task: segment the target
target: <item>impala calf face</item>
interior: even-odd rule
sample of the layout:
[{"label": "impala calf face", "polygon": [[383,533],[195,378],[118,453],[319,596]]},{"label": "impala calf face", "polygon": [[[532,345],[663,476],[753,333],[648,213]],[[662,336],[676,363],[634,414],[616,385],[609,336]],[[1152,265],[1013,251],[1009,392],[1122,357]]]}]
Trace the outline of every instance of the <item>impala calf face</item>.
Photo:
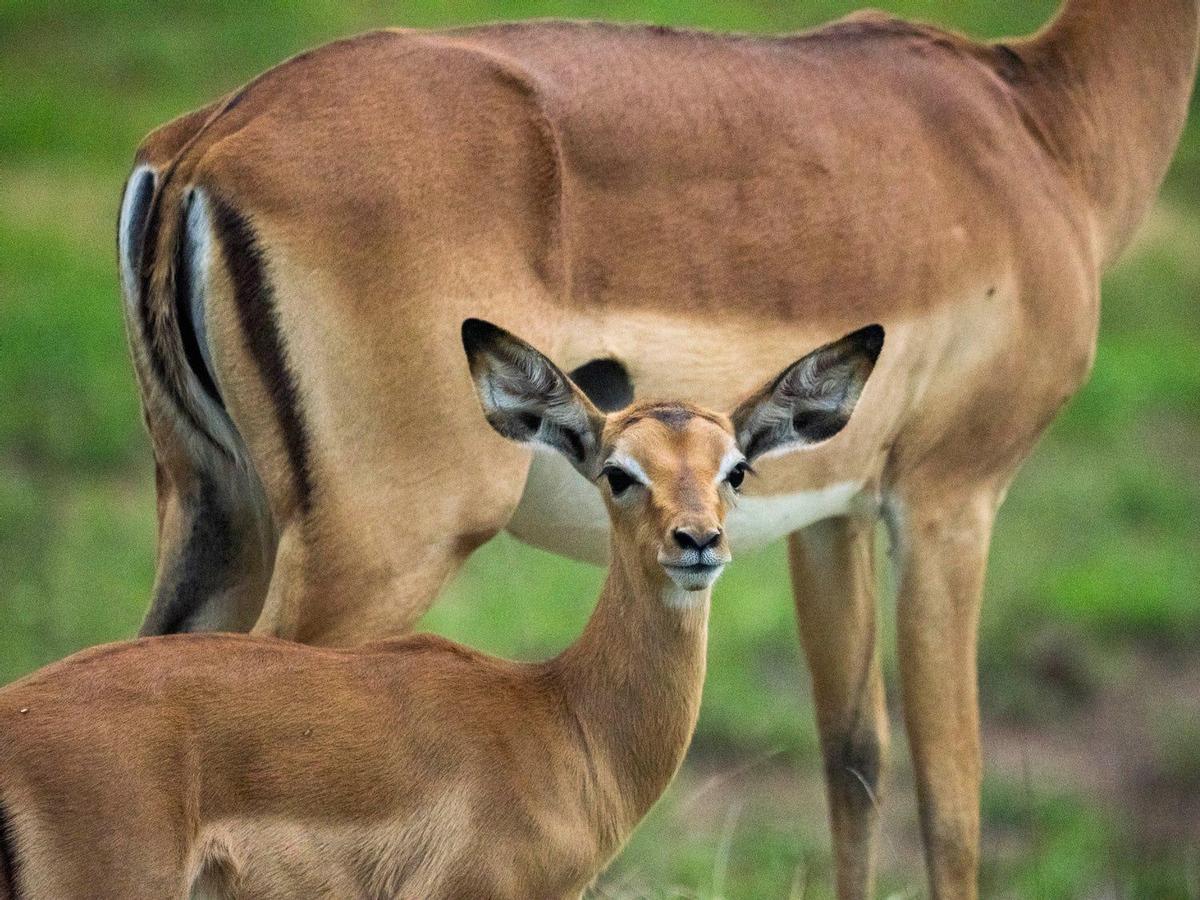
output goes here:
[{"label": "impala calf face", "polygon": [[731,558],[724,529],[727,510],[748,469],[748,462],[736,443],[729,418],[685,404],[643,402],[611,417],[603,433],[601,478],[617,540],[628,540],[641,549],[641,560],[647,571],[663,575],[685,592],[710,588]]},{"label": "impala calf face", "polygon": [[680,590],[663,594],[677,600],[680,593],[709,589],[731,558],[725,532],[726,515],[755,459],[809,446],[833,437],[846,426],[884,344],[881,326],[871,325],[803,356],[726,416],[685,402],[639,402],[608,416],[598,410],[568,376],[534,348],[492,324],[469,318],[461,329],[472,376],[488,422],[502,435],[532,447],[561,452],[583,476],[600,484],[610,516],[615,546],[624,559],[637,559],[648,575]]}]

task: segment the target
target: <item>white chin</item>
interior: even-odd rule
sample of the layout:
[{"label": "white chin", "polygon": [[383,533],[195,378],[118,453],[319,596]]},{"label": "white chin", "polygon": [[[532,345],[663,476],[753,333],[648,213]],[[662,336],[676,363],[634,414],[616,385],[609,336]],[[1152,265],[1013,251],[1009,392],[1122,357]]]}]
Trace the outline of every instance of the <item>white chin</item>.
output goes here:
[{"label": "white chin", "polygon": [[676,586],[681,590],[687,592],[701,591],[710,588],[715,582],[723,570],[723,565],[711,566],[682,567],[670,566],[663,566],[667,573]]}]

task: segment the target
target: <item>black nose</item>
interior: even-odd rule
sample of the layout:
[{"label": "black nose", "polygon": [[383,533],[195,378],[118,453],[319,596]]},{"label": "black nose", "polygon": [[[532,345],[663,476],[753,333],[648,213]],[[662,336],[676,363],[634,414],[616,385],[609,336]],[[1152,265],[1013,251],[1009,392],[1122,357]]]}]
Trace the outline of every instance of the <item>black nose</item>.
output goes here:
[{"label": "black nose", "polygon": [[703,530],[692,528],[684,527],[673,530],[672,535],[676,543],[684,550],[691,550],[702,551],[716,543],[722,535],[721,529]]}]

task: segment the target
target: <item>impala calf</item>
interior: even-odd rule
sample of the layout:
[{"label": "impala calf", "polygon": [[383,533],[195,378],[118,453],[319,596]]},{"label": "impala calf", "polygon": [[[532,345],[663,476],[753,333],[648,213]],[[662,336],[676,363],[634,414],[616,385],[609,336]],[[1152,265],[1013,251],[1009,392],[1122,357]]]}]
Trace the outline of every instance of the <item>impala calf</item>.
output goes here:
[{"label": "impala calf", "polygon": [[882,347],[883,329],[872,325],[803,357],[727,417],[690,404],[642,402],[606,416],[545,356],[493,325],[468,319],[462,330],[474,383],[490,425],[514,441],[555,450],[601,489],[612,526],[609,573],[593,615],[578,641],[551,661],[529,665],[497,659],[428,634],[338,652],[251,636],[193,635],[152,638],[85,651],[0,691],[0,837],[0,898],[329,897],[540,898],[577,896],[607,863],[670,782],[690,742],[701,700],[710,588],[729,559],[724,519],[752,459],[823,440],[844,428]]}]

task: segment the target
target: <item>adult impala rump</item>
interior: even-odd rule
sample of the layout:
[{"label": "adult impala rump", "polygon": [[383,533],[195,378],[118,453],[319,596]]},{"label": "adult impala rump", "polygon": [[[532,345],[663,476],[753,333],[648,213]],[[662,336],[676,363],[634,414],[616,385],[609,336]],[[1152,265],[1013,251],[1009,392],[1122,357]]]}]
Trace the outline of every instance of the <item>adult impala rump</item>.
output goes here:
[{"label": "adult impala rump", "polygon": [[471,371],[488,422],[506,438],[558,452],[600,489],[611,520],[611,566],[594,614],[576,643],[547,663],[518,665],[426,634],[342,652],[250,636],[172,635],[87,651],[0,690],[0,897],[47,898],[380,898],[527,900],[578,897],[669,784],[690,742],[701,700],[710,589],[731,556],[724,531],[726,511],[757,457],[816,444],[845,427],[882,346],[883,330],[871,325],[794,363],[727,416],[685,403],[642,402],[605,417],[557,367],[531,347],[489,323],[470,319],[462,328]]},{"label": "adult impala rump", "polygon": [[883,760],[887,740],[874,631],[873,523],[886,512],[897,547],[900,671],[933,887],[938,896],[971,895],[978,854],[978,752],[974,634],[993,515],[1013,476],[1045,427],[1087,376],[1095,347],[1100,273],[1118,254],[1152,200],[1183,126],[1196,60],[1197,0],[1069,0],[1053,24],[1033,38],[986,45],[931,27],[867,13],[803,35],[763,38],[596,24],[532,23],[431,32],[383,31],[335,43],[292,59],[211,106],[162,127],[140,148],[120,227],[130,335],[159,474],[159,566],[145,633],[239,627],[320,644],[351,644],[408,630],[471,551],[503,528],[560,552],[597,559],[607,545],[601,510],[566,463],[543,465],[483,428],[459,358],[457,321],[480,315],[529,336],[610,410],[637,396],[677,396],[721,410],[795,358],[870,320],[888,328],[888,346],[847,430],[805,455],[764,461],[729,531],[735,549],[787,535],[826,763],[841,895],[869,895],[878,766],[850,767],[845,760]]}]

